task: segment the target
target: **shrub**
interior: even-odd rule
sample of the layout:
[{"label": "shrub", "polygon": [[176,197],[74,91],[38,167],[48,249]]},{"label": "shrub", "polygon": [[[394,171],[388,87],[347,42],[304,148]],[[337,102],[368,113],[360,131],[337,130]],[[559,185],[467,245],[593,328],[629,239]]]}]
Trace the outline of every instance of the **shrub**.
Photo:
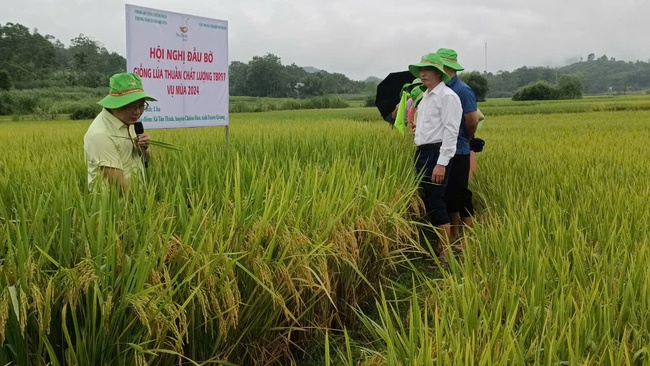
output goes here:
[{"label": "shrub", "polygon": [[545,81],[537,81],[539,82],[532,83],[521,88],[516,91],[512,98],[513,101],[536,100],[553,100],[558,99],[559,95],[558,89],[553,85]]},{"label": "shrub", "polygon": [[39,103],[39,99],[37,95],[33,93],[19,93],[15,95],[13,102],[14,112],[25,114],[30,114],[38,107]]},{"label": "shrub", "polygon": [[310,98],[305,101],[307,106],[302,109],[316,109],[337,108],[348,108],[349,104],[340,98],[336,97],[318,96],[320,97],[316,97]]},{"label": "shrub", "polygon": [[13,102],[12,93],[8,92],[0,92],[0,115],[9,115],[13,113]]},{"label": "shrub", "polygon": [[375,107],[376,95],[370,95],[366,97],[364,104],[365,107]]},{"label": "shrub", "polygon": [[9,73],[5,70],[0,70],[0,90],[10,90],[12,86],[11,78],[10,77]]},{"label": "shrub", "polygon": [[71,120],[83,120],[94,119],[101,110],[101,107],[98,105],[85,105],[79,107],[72,112],[70,116]]},{"label": "shrub", "polygon": [[58,110],[54,107],[53,106],[47,107],[41,107],[39,106],[34,109],[33,113],[36,119],[41,120],[53,120],[57,119],[58,115]]}]

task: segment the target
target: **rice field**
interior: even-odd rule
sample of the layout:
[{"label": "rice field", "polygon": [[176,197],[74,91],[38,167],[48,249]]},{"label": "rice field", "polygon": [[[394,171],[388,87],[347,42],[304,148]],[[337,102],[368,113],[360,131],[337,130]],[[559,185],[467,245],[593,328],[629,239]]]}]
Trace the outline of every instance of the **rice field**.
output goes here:
[{"label": "rice field", "polygon": [[478,157],[479,172],[472,184],[478,209],[476,229],[464,237],[462,253],[440,271],[419,236],[421,204],[416,196],[416,175],[412,167],[413,146],[366,109],[295,111],[232,115],[229,144],[219,128],[150,131],[151,138],[173,144],[182,151],[155,150],[145,182],[122,195],[115,191],[92,193],[87,191],[82,139],[89,122],[0,122],[0,337],[0,364],[249,365],[650,365],[650,286],[649,259],[650,194],[647,144],[649,116],[642,110],[541,114],[524,114],[525,105],[508,114],[489,116],[479,135],[488,142]]}]

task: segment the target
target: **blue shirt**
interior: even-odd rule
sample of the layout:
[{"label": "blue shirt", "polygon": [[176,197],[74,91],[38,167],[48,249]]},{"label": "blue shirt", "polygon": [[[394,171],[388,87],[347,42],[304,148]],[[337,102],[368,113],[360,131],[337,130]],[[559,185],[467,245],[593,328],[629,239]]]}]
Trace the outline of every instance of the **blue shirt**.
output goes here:
[{"label": "blue shirt", "polygon": [[463,114],[461,120],[460,128],[457,141],[456,155],[469,155],[470,153],[469,139],[466,130],[465,114],[468,113],[477,111],[477,104],[475,94],[469,86],[457,77],[453,77],[446,85],[450,88],[457,94],[461,101]]}]

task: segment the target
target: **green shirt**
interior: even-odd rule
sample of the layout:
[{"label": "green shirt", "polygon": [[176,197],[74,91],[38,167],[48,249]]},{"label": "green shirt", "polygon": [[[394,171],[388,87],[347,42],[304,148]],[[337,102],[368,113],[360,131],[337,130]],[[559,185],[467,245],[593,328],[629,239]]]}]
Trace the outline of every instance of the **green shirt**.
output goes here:
[{"label": "green shirt", "polygon": [[84,137],[84,153],[87,165],[88,183],[90,185],[97,179],[103,177],[102,167],[106,167],[118,169],[122,171],[127,182],[131,177],[139,175],[144,180],[144,167],[142,162],[140,149],[134,141],[136,135],[133,126],[128,126],[118,119],[104,108],[101,113],[94,119]]}]

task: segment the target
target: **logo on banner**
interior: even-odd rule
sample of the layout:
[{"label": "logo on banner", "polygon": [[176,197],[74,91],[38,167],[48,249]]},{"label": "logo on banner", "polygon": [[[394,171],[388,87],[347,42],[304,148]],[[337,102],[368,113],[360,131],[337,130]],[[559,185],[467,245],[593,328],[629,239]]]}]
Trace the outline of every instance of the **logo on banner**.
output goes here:
[{"label": "logo on banner", "polygon": [[189,31],[189,25],[188,23],[190,19],[190,17],[188,17],[183,20],[184,26],[180,26],[179,28],[181,33],[176,33],[176,36],[183,39],[185,42],[188,38],[187,32]]}]

